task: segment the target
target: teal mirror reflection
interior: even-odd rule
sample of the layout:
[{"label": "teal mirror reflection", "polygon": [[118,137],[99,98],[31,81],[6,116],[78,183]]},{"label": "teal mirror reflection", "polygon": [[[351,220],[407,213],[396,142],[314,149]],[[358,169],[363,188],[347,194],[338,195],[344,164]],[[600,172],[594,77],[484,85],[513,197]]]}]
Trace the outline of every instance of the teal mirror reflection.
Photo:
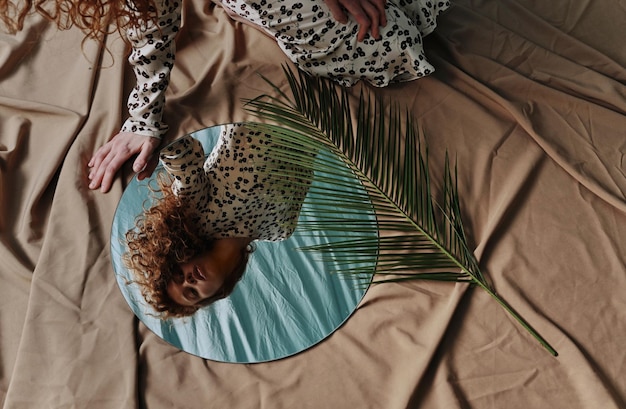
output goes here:
[{"label": "teal mirror reflection", "polygon": [[[157,173],[165,171],[160,165],[150,178],[140,181],[133,178],[124,192],[115,214],[111,233],[111,257],[118,285],[131,310],[154,333],[175,347],[203,358],[222,362],[249,363],[272,361],[294,355],[319,343],[340,327],[353,313],[365,294],[371,277],[350,278],[336,273],[342,269],[329,258],[315,253],[297,250],[302,247],[331,242],[335,239],[323,233],[302,231],[299,227],[289,239],[279,242],[256,241],[256,251],[251,255],[245,274],[230,296],[200,310],[190,317],[161,320],[145,301],[137,285],[132,284],[132,273],[123,265],[122,256],[126,252],[124,239],[126,232],[134,227],[136,217],[149,205],[153,195],[149,186],[156,186]],[[219,139],[221,125],[194,132],[192,136],[202,143],[205,153],[209,154]],[[299,219],[315,217],[315,207],[306,199]],[[363,189],[357,179],[346,176],[356,190]],[[374,212],[357,216],[375,221]],[[371,264],[373,269],[376,259],[361,261]],[[322,183],[314,178],[313,185]],[[355,238],[364,234],[354,232]]]}]

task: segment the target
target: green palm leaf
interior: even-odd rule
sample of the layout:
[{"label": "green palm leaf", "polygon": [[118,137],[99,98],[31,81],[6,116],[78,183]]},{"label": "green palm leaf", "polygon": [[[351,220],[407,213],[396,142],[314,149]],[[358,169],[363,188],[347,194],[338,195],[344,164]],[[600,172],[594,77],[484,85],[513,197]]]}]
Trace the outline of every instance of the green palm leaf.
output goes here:
[{"label": "green palm leaf", "polygon": [[[494,299],[555,357],[556,351],[517,313],[497,294],[481,271],[464,232],[456,181],[456,172],[446,155],[438,202],[433,197],[427,150],[410,115],[394,107],[386,108],[382,101],[366,99],[362,93],[356,112],[350,105],[347,92],[325,80],[284,69],[294,98],[289,97],[271,84],[280,97],[265,95],[246,101],[247,108],[264,121],[246,123],[249,128],[272,135],[276,147],[271,155],[283,162],[298,164],[294,167],[268,168],[267,172],[281,172],[295,179],[315,170],[315,178],[324,182],[323,187],[311,188],[306,199],[315,204],[316,214],[313,221],[299,225],[300,229],[311,232],[323,231],[336,237],[332,245],[321,245],[303,248],[331,258],[341,269],[340,273],[368,277],[375,275],[374,283],[394,282],[421,279],[470,283],[483,289]],[[361,190],[350,189],[345,176],[358,178],[363,186]],[[375,219],[359,219],[354,217],[374,210]],[[360,261],[376,257],[375,270],[371,270],[370,264]],[[356,240],[345,232],[363,232],[363,237]],[[299,189],[304,187],[303,181],[284,188]]]}]

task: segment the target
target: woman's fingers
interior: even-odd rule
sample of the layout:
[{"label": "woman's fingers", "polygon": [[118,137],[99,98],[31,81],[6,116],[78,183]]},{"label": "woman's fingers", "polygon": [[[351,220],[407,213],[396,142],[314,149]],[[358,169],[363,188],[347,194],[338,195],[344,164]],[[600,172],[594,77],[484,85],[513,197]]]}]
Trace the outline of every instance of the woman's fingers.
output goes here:
[{"label": "woman's fingers", "polygon": [[[357,38],[358,41],[363,41],[369,32],[370,32],[373,38],[378,39],[380,38],[379,25],[380,27],[380,18],[378,10],[373,4],[367,1],[362,1],[360,5],[362,12],[365,12],[369,25],[361,24]],[[365,18],[362,19],[365,21]]]},{"label": "woman's fingers", "polygon": [[387,23],[386,16],[386,12],[385,8],[386,2],[385,0],[371,0],[371,2],[376,8],[378,12],[380,25],[381,27],[385,27]]},{"label": "woman's fingers", "polygon": [[353,17],[359,26],[359,30],[357,37],[357,41],[363,41],[369,32],[376,39],[380,39],[380,27],[386,25],[385,4],[385,0],[324,0],[331,12],[335,20],[343,24],[347,23],[348,19],[346,12]]},{"label": "woman's fingers", "polygon": [[341,5],[338,0],[323,0],[329,8],[334,19],[338,22],[345,25],[348,21],[347,15],[345,14],[344,9]]},{"label": "woman's fingers", "polygon": [[145,142],[140,153],[135,161],[133,166],[133,170],[139,174],[137,176],[140,181],[151,175],[158,163],[158,157],[152,153],[158,148],[159,142],[161,141],[155,138],[151,138]]},{"label": "woman's fingers", "polygon": [[157,155],[153,155],[149,160],[146,165],[144,169],[138,173],[137,178],[140,180],[142,180],[151,175],[152,175],[158,164],[158,157]]},{"label": "woman's fingers", "polygon": [[110,189],[113,183],[115,177],[118,171],[124,164],[132,155],[128,153],[123,153],[121,154],[111,155],[109,161],[105,161],[106,166],[101,166],[101,170],[98,177],[100,186],[101,193],[107,193]]},{"label": "woman's fingers", "polygon": [[149,143],[145,143],[141,146],[141,150],[135,160],[133,166],[133,170],[138,173],[144,170],[151,155],[153,150]]},{"label": "woman's fingers", "polygon": [[147,165],[153,152],[158,147],[160,140],[147,136],[128,133],[119,133],[113,137],[110,141],[97,150],[93,157],[89,162],[89,189],[100,189],[104,193],[108,192],[112,185],[115,177],[117,173],[127,161],[131,159],[134,155],[138,155],[133,165],[133,169],[138,172],[147,170]]}]

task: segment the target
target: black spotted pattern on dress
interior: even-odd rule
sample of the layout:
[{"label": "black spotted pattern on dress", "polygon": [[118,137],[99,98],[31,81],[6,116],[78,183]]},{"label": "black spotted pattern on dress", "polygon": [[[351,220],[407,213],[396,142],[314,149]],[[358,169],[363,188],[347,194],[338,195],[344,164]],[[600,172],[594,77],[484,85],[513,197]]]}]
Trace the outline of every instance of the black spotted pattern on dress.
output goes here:
[{"label": "black spotted pattern on dress", "polygon": [[[160,159],[166,171],[174,177],[173,191],[193,207],[196,218],[192,222],[199,225],[206,236],[216,238],[247,237],[259,240],[276,241],[287,239],[295,230],[301,206],[311,180],[312,175],[271,157],[272,140],[268,134],[262,137],[240,124],[223,125],[218,142],[206,159],[201,143],[190,135],[179,139],[161,151]],[[264,172],[269,163],[271,169],[282,169],[282,172]]]},{"label": "black spotted pattern on dress", "polygon": [[[386,6],[387,26],[381,29],[381,39],[375,39],[368,35],[363,42],[357,42],[358,24],[351,18],[346,25],[335,21],[323,0],[221,0],[225,9],[257,25],[274,37],[286,56],[301,69],[315,75],[331,78],[343,85],[350,86],[362,79],[376,86],[385,86],[392,82],[408,81],[431,74],[434,70],[433,66],[427,61],[422,44],[423,37],[431,33],[436,27],[436,20],[440,13],[450,7],[450,1],[414,0],[388,0]],[[175,50],[174,38],[180,27],[182,0],[156,0],[159,11],[158,24],[148,24],[141,30],[129,30],[127,34],[133,47],[129,60],[135,73],[137,84],[128,101],[130,117],[121,130],[161,138],[168,129],[162,118],[166,90],[174,62]]]},{"label": "black spotted pattern on dress", "polygon": [[167,125],[162,121],[163,112],[165,105],[165,92],[169,84],[170,73],[174,65],[176,48],[175,43],[175,37],[180,28],[182,0],[157,0],[159,15],[156,24],[150,22],[140,29],[131,28],[127,30],[127,36],[132,46],[132,50],[128,60],[133,69],[136,79],[136,84],[128,99],[128,108],[130,116],[122,126],[122,131],[160,138],[164,136],[168,129]]},{"label": "black spotted pattern on dress", "polygon": [[233,13],[260,26],[273,36],[287,56],[303,70],[318,76],[329,77],[347,87],[362,79],[376,86],[385,86],[392,82],[412,80],[428,75],[434,71],[433,66],[427,61],[421,39],[435,29],[437,16],[451,6],[449,1],[413,0],[388,0],[386,6],[387,25],[381,29],[381,38],[375,39],[369,33],[362,43],[357,41],[358,25],[352,18],[345,24],[338,23],[332,17],[330,10],[322,0],[222,0],[222,4]]}]

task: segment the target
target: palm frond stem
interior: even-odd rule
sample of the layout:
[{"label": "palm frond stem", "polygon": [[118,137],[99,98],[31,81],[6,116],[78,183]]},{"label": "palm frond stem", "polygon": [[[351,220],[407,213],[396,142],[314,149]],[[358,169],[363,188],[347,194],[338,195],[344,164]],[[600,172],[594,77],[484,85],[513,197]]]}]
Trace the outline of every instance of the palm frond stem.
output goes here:
[{"label": "palm frond stem", "polygon": [[[387,277],[373,282],[397,282],[420,279],[469,283],[483,289],[548,351],[556,357],[556,352],[519,314],[500,297],[487,281],[468,242],[463,226],[457,182],[457,167],[452,167],[446,153],[441,190],[442,203],[434,200],[428,160],[428,146],[423,146],[411,116],[395,108],[386,109],[384,104],[361,95],[356,112],[352,110],[348,93],[337,89],[327,81],[300,73],[296,74],[284,68],[293,96],[291,100],[281,91],[279,98],[264,95],[246,102],[247,108],[265,123],[249,123],[248,127],[275,135],[286,148],[276,152],[279,158],[315,168],[317,180],[333,187],[308,192],[313,202],[326,212],[326,216],[301,224],[309,230],[325,230],[344,242],[304,247],[304,251],[317,251],[342,269],[341,273],[368,277],[369,266],[354,265],[359,256],[377,258],[375,275]],[[355,241],[341,234],[347,230],[351,232],[376,233],[376,239]],[[362,182],[364,194],[352,193],[350,182],[345,179],[347,173]],[[353,220],[355,215],[375,208],[376,220]],[[334,203],[340,203],[345,217],[327,217],[335,208]],[[379,237],[378,231],[401,231],[407,236]],[[353,112],[357,117],[353,128]]]}]

